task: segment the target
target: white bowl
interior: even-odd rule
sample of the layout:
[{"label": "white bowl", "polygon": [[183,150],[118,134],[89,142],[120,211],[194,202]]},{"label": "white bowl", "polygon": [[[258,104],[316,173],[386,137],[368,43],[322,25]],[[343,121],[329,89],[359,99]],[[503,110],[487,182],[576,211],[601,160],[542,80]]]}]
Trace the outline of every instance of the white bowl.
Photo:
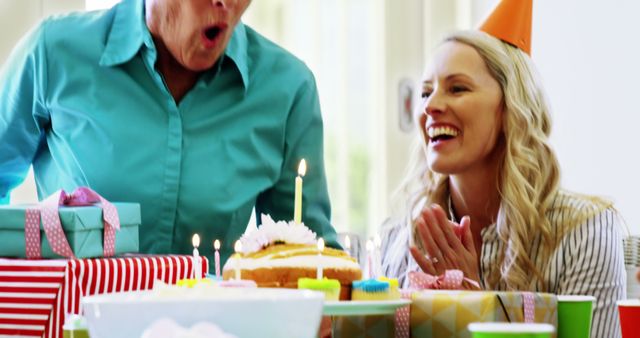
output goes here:
[{"label": "white bowl", "polygon": [[134,337],[141,337],[143,333],[152,323],[161,318],[168,318],[185,327],[189,327],[199,322],[209,322],[218,326],[224,331],[242,338],[261,337],[274,337],[311,338],[317,335],[322,313],[324,297],[323,293],[307,290],[255,288],[216,288],[205,293],[187,289],[162,293],[155,291],[144,291],[108,294],[86,297],[82,300],[91,338]]}]

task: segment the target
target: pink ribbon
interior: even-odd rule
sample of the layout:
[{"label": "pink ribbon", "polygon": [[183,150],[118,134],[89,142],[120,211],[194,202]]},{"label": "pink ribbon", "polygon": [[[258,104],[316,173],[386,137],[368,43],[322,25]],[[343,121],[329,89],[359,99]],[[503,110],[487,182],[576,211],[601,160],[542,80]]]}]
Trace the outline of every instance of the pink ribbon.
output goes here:
[{"label": "pink ribbon", "polygon": [[97,204],[103,209],[104,235],[103,252],[105,257],[113,256],[115,252],[115,232],[120,229],[120,224],[117,209],[111,203],[89,188],[85,187],[81,187],[76,189],[73,193],[67,194],[64,190],[60,190],[48,197],[35,208],[26,209],[25,222],[26,257],[30,259],[36,259],[41,258],[40,235],[40,218],[42,218],[42,222],[45,233],[53,252],[61,256],[69,258],[76,258],[70,247],[63,230],[60,221],[58,211],[60,205],[71,206],[87,206]]},{"label": "pink ribbon", "polygon": [[[440,276],[435,276],[421,272],[409,272],[409,279],[410,288],[401,290],[402,298],[411,299],[411,295],[416,291],[428,289],[435,290],[459,290],[463,289],[462,285],[464,281],[479,289],[480,289],[479,283],[471,279],[464,277],[464,273],[459,270],[446,270],[444,274]],[[396,310],[395,319],[395,338],[406,338],[410,337],[410,306],[406,306]],[[522,292],[525,323],[533,323],[535,318],[535,294],[531,292]]]},{"label": "pink ribbon", "polygon": [[469,278],[464,277],[464,273],[460,270],[446,270],[444,274],[440,276],[435,276],[421,272],[409,272],[409,280],[411,288],[422,290],[423,289],[446,290],[456,290],[463,289],[462,284],[465,281],[478,289],[481,289],[479,283]]}]

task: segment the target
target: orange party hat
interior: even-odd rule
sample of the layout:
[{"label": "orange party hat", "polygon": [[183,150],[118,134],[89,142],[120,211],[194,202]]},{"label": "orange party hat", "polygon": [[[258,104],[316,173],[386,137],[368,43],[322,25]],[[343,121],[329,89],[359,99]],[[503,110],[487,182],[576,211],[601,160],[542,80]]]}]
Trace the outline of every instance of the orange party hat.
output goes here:
[{"label": "orange party hat", "polygon": [[502,0],[480,27],[479,29],[493,36],[517,47],[529,55],[531,55],[531,38],[532,16],[532,0]]}]

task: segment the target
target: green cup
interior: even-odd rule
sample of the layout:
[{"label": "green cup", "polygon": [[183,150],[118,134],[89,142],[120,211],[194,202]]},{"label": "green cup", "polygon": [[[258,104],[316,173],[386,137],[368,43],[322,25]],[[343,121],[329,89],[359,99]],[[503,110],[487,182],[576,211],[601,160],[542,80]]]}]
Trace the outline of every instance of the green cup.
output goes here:
[{"label": "green cup", "polygon": [[71,314],[67,314],[65,322],[63,326],[63,338],[89,338],[89,333],[87,327],[86,319],[79,315]]},{"label": "green cup", "polygon": [[80,329],[76,330],[64,330],[63,333],[63,338],[89,338],[89,335],[88,330],[84,329]]},{"label": "green cup", "polygon": [[558,338],[589,338],[592,320],[593,304],[596,300],[594,296],[568,295],[561,295],[557,297],[558,303]]},{"label": "green cup", "polygon": [[514,323],[492,322],[490,323],[473,323],[469,324],[468,328],[471,333],[472,338],[543,338],[551,338],[555,330],[553,326],[549,324],[533,323]]}]

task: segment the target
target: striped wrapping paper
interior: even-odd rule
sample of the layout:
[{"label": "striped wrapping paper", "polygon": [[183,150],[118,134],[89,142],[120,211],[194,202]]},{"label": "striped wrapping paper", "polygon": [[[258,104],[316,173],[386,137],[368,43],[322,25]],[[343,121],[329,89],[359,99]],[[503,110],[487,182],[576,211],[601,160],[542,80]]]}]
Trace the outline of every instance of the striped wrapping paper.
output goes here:
[{"label": "striped wrapping paper", "polygon": [[[116,258],[65,260],[44,260],[0,259],[0,337],[8,335],[26,337],[62,338],[62,327],[66,314],[82,314],[80,301],[83,296],[114,292],[152,289],[155,279],[174,285],[179,279],[189,278],[193,272],[193,256],[141,256],[137,255]],[[208,261],[205,256],[202,262],[203,275],[208,272]]]}]

